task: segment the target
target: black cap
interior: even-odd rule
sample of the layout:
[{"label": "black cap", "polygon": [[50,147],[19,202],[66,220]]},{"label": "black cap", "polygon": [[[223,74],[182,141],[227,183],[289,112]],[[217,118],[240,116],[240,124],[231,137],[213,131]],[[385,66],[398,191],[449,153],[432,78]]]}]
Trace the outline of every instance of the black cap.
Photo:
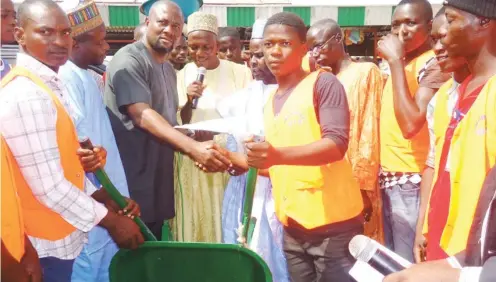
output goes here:
[{"label": "black cap", "polygon": [[444,3],[445,6],[451,6],[458,9],[463,10],[474,15],[490,19],[496,20],[496,0],[445,0]]}]

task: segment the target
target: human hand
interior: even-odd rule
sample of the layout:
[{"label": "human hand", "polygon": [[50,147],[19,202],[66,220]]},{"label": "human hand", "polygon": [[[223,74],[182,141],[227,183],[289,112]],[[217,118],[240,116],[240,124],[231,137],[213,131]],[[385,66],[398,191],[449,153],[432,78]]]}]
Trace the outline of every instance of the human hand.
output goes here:
[{"label": "human hand", "polygon": [[131,218],[124,216],[118,215],[110,211],[109,211],[106,217],[101,221],[100,225],[106,228],[112,238],[118,246],[119,248],[130,249],[135,249],[145,242],[141,231],[138,226]]},{"label": "human hand", "polygon": [[247,162],[249,166],[254,168],[265,169],[269,168],[274,165],[277,161],[277,151],[270,143],[266,141],[260,142],[256,142],[254,136],[252,136],[245,140],[245,144],[247,151]]},{"label": "human hand", "polygon": [[32,245],[27,235],[25,238],[25,253],[20,262],[29,277],[29,282],[42,282],[42,272],[40,263],[38,255],[36,249]]},{"label": "human hand", "polygon": [[361,190],[364,206],[363,215],[366,222],[369,222],[371,218],[373,211],[373,206],[369,196],[368,195],[366,190]]},{"label": "human hand", "polygon": [[105,206],[110,210],[118,214],[119,215],[124,215],[132,219],[141,216],[139,204],[135,201],[129,198],[125,197],[124,197],[127,203],[127,205],[125,208],[121,209],[114,200],[110,199],[105,202]]},{"label": "human hand", "polygon": [[103,147],[99,146],[94,146],[92,150],[79,148],[76,153],[79,157],[82,166],[85,172],[93,172],[100,168],[102,168],[105,166],[106,162],[107,151]]},{"label": "human hand", "polygon": [[405,57],[405,53],[403,45],[397,35],[389,34],[382,38],[378,43],[377,49],[381,57],[383,57],[389,63],[401,60]]},{"label": "human hand", "polygon": [[384,278],[383,282],[451,282],[458,282],[459,280],[461,269],[454,268],[448,263],[444,260],[442,261],[437,261],[431,262],[412,265],[412,266],[402,271],[394,273]]},{"label": "human hand", "polygon": [[198,81],[193,81],[187,88],[187,94],[188,102],[190,102],[191,103],[194,98],[198,98],[201,97],[204,90],[207,86]]},{"label": "human hand", "polygon": [[231,160],[232,164],[232,165],[227,171],[230,175],[234,176],[238,176],[243,174],[247,172],[249,168],[247,160],[247,156],[241,153],[229,152],[229,159]]},{"label": "human hand", "polygon": [[425,237],[422,233],[422,230],[417,230],[414,243],[414,247],[413,251],[415,259],[415,263],[420,263],[426,261],[426,253],[427,241]]},{"label": "human hand", "polygon": [[205,142],[197,142],[194,147],[191,154],[191,158],[195,161],[195,165],[201,169],[206,172],[222,172],[227,170],[232,164],[226,155],[225,150],[221,149],[215,142],[211,141],[207,141]]}]

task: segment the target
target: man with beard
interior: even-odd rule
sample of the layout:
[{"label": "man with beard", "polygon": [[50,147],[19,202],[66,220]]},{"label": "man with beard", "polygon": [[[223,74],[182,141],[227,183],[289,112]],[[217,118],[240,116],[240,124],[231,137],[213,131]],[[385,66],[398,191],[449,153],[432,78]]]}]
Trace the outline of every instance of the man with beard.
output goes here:
[{"label": "man with beard", "polygon": [[383,234],[381,200],[377,183],[379,167],[379,119],[383,82],[379,68],[374,63],[354,63],[345,51],[343,41],[343,33],[339,25],[333,19],[324,19],[313,24],[307,33],[307,47],[319,67],[328,68],[342,83],[346,90],[350,112],[350,135],[347,156],[352,166],[354,176],[360,186],[365,205],[364,216],[367,221],[364,234],[380,242],[383,242]]},{"label": "man with beard", "polygon": [[419,212],[419,218],[417,223],[416,236],[414,248],[415,261],[418,263],[425,259],[425,247],[426,241],[423,235],[423,227],[425,218],[425,214],[429,200],[430,192],[432,187],[435,170],[435,143],[436,143],[434,114],[437,99],[440,93],[447,92],[449,101],[447,110],[447,114],[451,114],[458,100],[459,96],[458,90],[460,85],[470,74],[465,58],[461,57],[453,58],[447,52],[446,48],[442,45],[441,40],[447,35],[447,21],[444,6],[438,13],[433,21],[431,35],[434,44],[433,49],[441,69],[445,73],[452,74],[453,78],[444,85],[431,100],[428,105],[426,118],[428,125],[430,141],[430,148],[428,157],[426,163],[426,167],[423,172],[422,176],[420,205]]},{"label": "man with beard", "polygon": [[176,71],[180,71],[185,65],[187,63],[188,55],[188,48],[187,44],[186,39],[183,35],[181,35],[174,45],[174,49],[171,52],[170,61]]},{"label": "man with beard", "polygon": [[[123,196],[128,197],[129,193],[125,174],[109,118],[104,105],[98,84],[88,69],[89,65],[98,65],[102,64],[109,46],[105,40],[106,33],[104,24],[95,3],[90,1],[80,3],[77,7],[68,7],[68,17],[72,27],[73,45],[70,60],[60,68],[59,73],[68,90],[68,100],[72,110],[72,116],[75,123],[77,133],[81,137],[89,137],[98,152],[102,154],[100,162],[105,162],[104,167],[111,181]],[[119,249],[103,228],[95,227],[89,234],[89,240],[74,263],[72,281],[109,281],[109,270],[111,259]],[[124,209],[131,215],[139,214],[139,207],[134,202],[130,202],[131,205]],[[101,186],[94,175],[92,167],[87,167],[87,177],[91,179],[97,188]],[[82,149],[78,152],[81,158],[86,158],[91,151]],[[98,191],[101,198],[108,198],[106,191],[102,189]],[[79,22],[78,18],[85,19]]]},{"label": "man with beard", "polygon": [[[14,35],[14,29],[16,21],[16,13],[13,2],[10,0],[1,0],[1,32],[0,34],[1,44],[10,44],[15,42]],[[0,62],[1,63],[0,68],[0,78],[5,76],[8,72],[10,70],[10,66],[8,62],[2,58]]]},{"label": "man with beard", "polygon": [[[55,2],[47,0],[27,0],[19,6],[19,25],[15,30],[15,37],[24,52],[18,54],[16,65],[2,81],[0,96],[0,130],[6,146],[2,146],[2,156],[6,156],[6,161],[2,163],[2,168],[7,167],[12,171],[9,177],[21,204],[24,227],[40,258],[44,281],[71,281],[72,267],[75,259],[80,253],[87,238],[87,233],[97,225],[104,226],[120,247],[135,248],[144,241],[137,225],[129,218],[118,214],[102,205],[95,187],[84,174],[84,170],[76,153],[79,147],[76,131],[70,113],[71,109],[67,102],[67,92],[58,73],[59,67],[66,63],[72,48],[71,27],[67,16]],[[84,166],[101,166],[101,159],[93,155],[87,157],[93,162],[87,162],[82,158]]]},{"label": "man with beard", "polygon": [[348,147],[349,131],[349,109],[345,91],[341,83],[332,73],[319,71],[308,74],[302,68],[302,60],[307,52],[306,41],[306,27],[302,19],[293,13],[283,12],[270,17],[264,29],[264,54],[268,67],[274,75],[278,83],[278,89],[271,94],[264,110],[264,118],[265,142],[256,142],[249,140],[246,144],[249,166],[261,169],[269,169],[270,178],[272,183],[276,215],[284,226],[284,238],[283,247],[287,262],[291,280],[296,282],[319,281],[353,281],[348,273],[354,262],[348,252],[348,244],[355,235],[363,233],[363,202],[358,185],[353,177],[350,164],[344,158]]},{"label": "man with beard", "polygon": [[233,27],[225,27],[223,28],[219,28],[219,32],[218,39],[219,49],[218,54],[219,58],[231,61],[240,64],[244,64],[242,57],[242,51],[243,47],[241,41],[240,35],[237,29]]},{"label": "man with beard", "polygon": [[177,123],[176,118],[178,103],[178,97],[176,87],[176,74],[171,64],[167,60],[174,43],[181,34],[184,20],[181,9],[172,1],[159,1],[153,4],[146,22],[147,30],[145,39],[126,46],[118,51],[108,66],[104,100],[110,111],[110,119],[126,174],[131,196],[141,207],[142,218],[157,238],[161,238],[164,220],[173,218],[175,214],[174,203],[174,179],[173,175],[174,150],[177,149],[205,167],[210,171],[225,171],[230,163],[226,158],[211,148],[212,143],[201,143],[187,137],[173,128]]},{"label": "man with beard", "polygon": [[[221,117],[217,109],[219,102],[223,99],[246,87],[252,79],[251,72],[246,66],[218,58],[217,53],[219,46],[217,38],[218,34],[218,28],[217,19],[214,15],[201,12],[196,12],[188,17],[188,46],[192,62],[188,63],[177,75],[177,85],[182,124],[206,121]],[[174,232],[178,239],[183,241],[218,242],[222,241],[221,218],[221,208],[225,189],[229,178],[229,174],[206,174],[199,170],[193,161],[183,158],[181,154],[176,154],[176,195],[181,195],[181,201],[177,202],[178,214],[175,220],[175,227],[182,232]],[[197,80],[199,67],[204,67],[206,71],[203,83]],[[197,98],[197,106],[194,110],[193,102]]]},{"label": "man with beard", "polygon": [[442,74],[434,57],[430,37],[430,32],[433,15],[431,4],[426,0],[402,0],[395,9],[392,19],[392,33],[378,42],[378,51],[390,66],[391,74],[384,87],[380,117],[380,162],[381,170],[379,179],[383,202],[384,226],[384,233],[386,246],[408,260],[413,261],[413,247],[419,206],[421,174],[424,168],[429,148],[429,138],[426,123],[426,115],[427,105],[435,93],[449,78],[449,74]]}]

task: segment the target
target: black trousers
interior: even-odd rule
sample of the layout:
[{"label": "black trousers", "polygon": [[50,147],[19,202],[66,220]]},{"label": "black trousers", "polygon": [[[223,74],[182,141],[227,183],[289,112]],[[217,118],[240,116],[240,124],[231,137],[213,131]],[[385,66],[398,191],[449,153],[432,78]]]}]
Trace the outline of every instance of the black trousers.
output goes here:
[{"label": "black trousers", "polygon": [[285,228],[284,237],[284,250],[287,261],[289,274],[292,282],[354,282],[355,280],[348,274],[356,260],[349,254],[348,244],[355,235],[363,234],[363,224],[353,224],[341,232],[336,232],[333,230],[332,234],[312,234],[312,231],[303,230],[291,228]]}]

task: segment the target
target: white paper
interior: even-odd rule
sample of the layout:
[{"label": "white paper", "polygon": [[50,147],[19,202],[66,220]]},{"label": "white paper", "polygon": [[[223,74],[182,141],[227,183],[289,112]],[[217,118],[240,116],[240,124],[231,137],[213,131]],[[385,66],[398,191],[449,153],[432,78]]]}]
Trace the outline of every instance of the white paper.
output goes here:
[{"label": "white paper", "polygon": [[175,128],[187,129],[192,130],[199,130],[230,134],[234,135],[237,138],[244,139],[251,135],[260,135],[260,132],[251,132],[254,130],[248,126],[248,121],[246,117],[232,117],[230,118],[216,119],[178,126],[175,126]]}]

